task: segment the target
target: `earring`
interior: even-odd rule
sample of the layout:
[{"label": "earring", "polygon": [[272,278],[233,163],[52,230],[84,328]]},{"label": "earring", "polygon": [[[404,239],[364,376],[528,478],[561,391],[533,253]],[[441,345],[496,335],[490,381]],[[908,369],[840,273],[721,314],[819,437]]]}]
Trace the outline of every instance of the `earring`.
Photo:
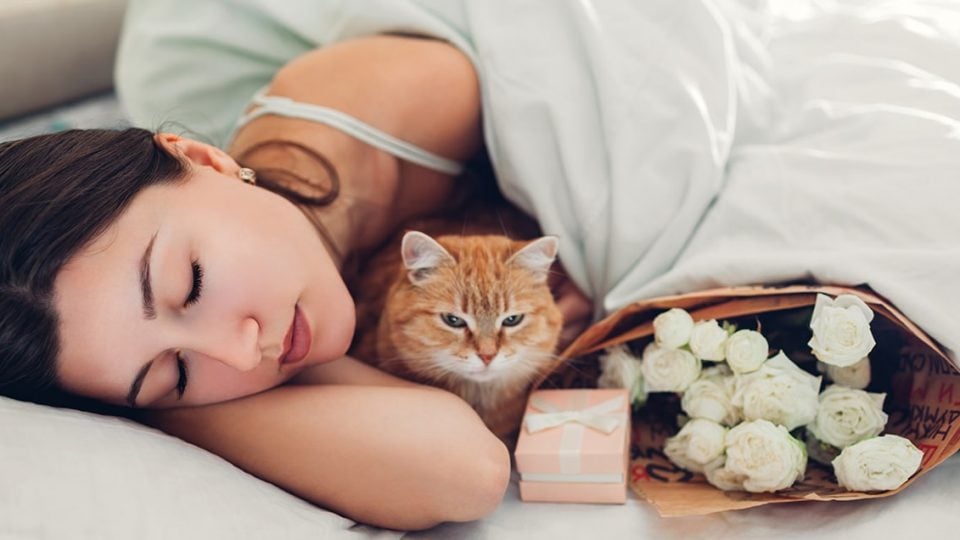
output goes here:
[{"label": "earring", "polygon": [[241,167],[237,172],[237,176],[244,182],[252,185],[256,185],[256,174],[254,170],[245,167]]}]

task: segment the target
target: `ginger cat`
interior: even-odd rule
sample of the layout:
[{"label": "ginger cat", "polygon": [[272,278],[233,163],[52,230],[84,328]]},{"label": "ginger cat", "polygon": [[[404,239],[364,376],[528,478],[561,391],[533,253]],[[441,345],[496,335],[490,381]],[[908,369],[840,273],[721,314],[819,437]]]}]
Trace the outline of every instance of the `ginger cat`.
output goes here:
[{"label": "ginger cat", "polygon": [[370,269],[354,287],[357,299],[358,333],[351,354],[388,372],[421,383],[437,386],[459,395],[472,406],[492,431],[505,439],[520,425],[530,384],[555,364],[555,349],[563,320],[547,284],[547,277],[557,253],[557,238],[549,236],[519,242],[502,235],[440,236],[434,238],[420,231],[407,231],[398,250],[394,243],[368,264]]}]

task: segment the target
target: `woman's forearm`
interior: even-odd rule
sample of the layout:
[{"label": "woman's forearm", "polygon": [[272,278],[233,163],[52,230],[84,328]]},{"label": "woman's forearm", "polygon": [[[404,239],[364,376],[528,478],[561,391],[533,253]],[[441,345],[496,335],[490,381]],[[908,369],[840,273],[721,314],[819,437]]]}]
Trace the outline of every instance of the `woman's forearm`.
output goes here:
[{"label": "woman's forearm", "polygon": [[258,395],[216,405],[154,412],[149,423],[220,455],[249,472],[317,504],[364,523],[395,529],[422,529],[444,521],[465,521],[480,518],[495,509],[508,483],[510,467],[509,454],[501,442],[487,430],[473,410],[461,400],[448,393],[416,387],[318,386],[283,386]]},{"label": "woman's forearm", "polygon": [[290,382],[294,384],[339,384],[369,386],[392,386],[415,387],[439,391],[437,388],[422,386],[410,381],[392,375],[354,358],[345,356],[337,360],[312,366],[298,373]]}]

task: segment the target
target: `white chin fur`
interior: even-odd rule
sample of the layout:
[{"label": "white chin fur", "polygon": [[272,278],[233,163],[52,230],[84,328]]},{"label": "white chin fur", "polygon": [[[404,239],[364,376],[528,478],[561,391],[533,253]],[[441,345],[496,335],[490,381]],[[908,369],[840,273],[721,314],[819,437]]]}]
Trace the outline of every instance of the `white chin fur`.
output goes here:
[{"label": "white chin fur", "polygon": [[498,372],[487,369],[486,370],[477,372],[462,373],[462,376],[476,382],[489,382],[500,378],[502,374]]},{"label": "white chin fur", "polygon": [[509,371],[508,367],[510,363],[509,359],[501,354],[497,354],[489,365],[485,365],[477,355],[471,354],[467,360],[445,355],[436,357],[435,361],[438,366],[463,378],[477,382],[488,382],[496,380],[506,375]]}]

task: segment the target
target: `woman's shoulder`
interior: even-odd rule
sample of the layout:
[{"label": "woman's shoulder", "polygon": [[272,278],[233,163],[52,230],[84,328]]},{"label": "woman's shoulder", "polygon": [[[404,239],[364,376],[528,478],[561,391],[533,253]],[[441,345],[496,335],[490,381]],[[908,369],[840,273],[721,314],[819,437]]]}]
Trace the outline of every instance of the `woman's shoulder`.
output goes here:
[{"label": "woman's shoulder", "polygon": [[170,123],[225,146],[236,122],[257,90],[267,85],[288,62],[320,47],[357,37],[389,32],[401,27],[408,31],[458,42],[465,48],[453,3],[438,16],[431,2],[371,0],[289,0],[282,2],[267,2],[260,0],[209,0],[202,2],[187,0],[131,0],[127,10],[117,58],[115,76],[118,93],[128,114],[136,125],[158,128],[161,123]]}]

